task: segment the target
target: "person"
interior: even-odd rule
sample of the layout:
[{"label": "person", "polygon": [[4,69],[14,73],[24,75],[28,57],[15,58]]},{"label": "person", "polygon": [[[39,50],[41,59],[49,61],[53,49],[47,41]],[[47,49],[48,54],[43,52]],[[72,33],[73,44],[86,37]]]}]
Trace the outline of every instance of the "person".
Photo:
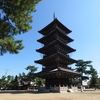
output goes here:
[{"label": "person", "polygon": [[83,92],[83,86],[81,84],[81,92]]}]

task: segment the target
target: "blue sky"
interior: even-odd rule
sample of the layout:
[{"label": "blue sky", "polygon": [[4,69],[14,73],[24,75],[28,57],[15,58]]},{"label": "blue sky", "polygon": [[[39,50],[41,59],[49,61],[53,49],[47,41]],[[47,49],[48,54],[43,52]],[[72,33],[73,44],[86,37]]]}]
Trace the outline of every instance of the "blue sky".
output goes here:
[{"label": "blue sky", "polygon": [[[100,64],[100,44],[99,46],[100,40],[100,0],[42,0],[36,7],[36,12],[32,14],[33,17],[32,30],[31,30],[25,34],[24,34],[17,36],[17,39],[22,39],[23,41],[23,45],[26,47],[17,55],[13,54],[13,55],[8,53],[3,55],[4,56],[0,56],[0,78],[3,74],[4,76],[7,70],[7,75],[18,75],[18,74],[23,72],[27,73],[28,71],[25,70],[26,67],[30,65],[34,65],[34,66],[38,67],[38,71],[42,70],[41,69],[41,65],[37,64],[34,63],[34,60],[37,60],[42,58],[42,55],[36,52],[35,50],[43,46],[41,44],[37,42],[37,39],[39,39],[43,36],[37,32],[40,30],[52,21],[53,21],[53,14],[55,11],[56,16],[60,22],[61,22],[67,27],[71,30],[72,30],[71,34],[68,35],[75,40],[69,45],[77,50],[73,54],[72,52],[71,57],[77,60],[80,59],[93,61],[92,64],[94,68],[98,71],[99,76],[100,76],[100,72],[99,68]],[[74,67],[73,65],[72,68]]]}]

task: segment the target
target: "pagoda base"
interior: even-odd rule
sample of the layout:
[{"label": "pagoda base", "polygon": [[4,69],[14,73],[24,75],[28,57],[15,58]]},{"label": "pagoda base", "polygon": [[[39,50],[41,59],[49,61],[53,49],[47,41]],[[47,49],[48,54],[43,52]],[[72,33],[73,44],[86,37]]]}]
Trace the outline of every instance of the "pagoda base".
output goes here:
[{"label": "pagoda base", "polygon": [[70,92],[70,93],[74,92],[78,92],[78,90],[77,86],[70,86],[72,87],[64,86],[56,86],[56,85],[53,87],[50,86],[50,89],[46,89],[45,87],[40,87],[38,88],[38,92],[47,92],[45,93],[50,92],[64,93]]},{"label": "pagoda base", "polygon": [[45,82],[46,89],[50,89],[50,87],[57,87],[62,86],[60,87],[66,86],[70,86],[69,78],[47,78]]}]

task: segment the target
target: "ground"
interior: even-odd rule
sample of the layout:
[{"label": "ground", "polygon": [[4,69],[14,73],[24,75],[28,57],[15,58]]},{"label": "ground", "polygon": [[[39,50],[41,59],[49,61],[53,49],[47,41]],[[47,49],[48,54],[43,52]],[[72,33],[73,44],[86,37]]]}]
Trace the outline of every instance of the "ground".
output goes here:
[{"label": "ground", "polygon": [[72,93],[39,93],[31,91],[15,91],[11,92],[13,91],[10,92],[0,91],[0,100],[100,100],[100,90],[92,90],[90,91],[85,91],[81,93],[82,92]]}]

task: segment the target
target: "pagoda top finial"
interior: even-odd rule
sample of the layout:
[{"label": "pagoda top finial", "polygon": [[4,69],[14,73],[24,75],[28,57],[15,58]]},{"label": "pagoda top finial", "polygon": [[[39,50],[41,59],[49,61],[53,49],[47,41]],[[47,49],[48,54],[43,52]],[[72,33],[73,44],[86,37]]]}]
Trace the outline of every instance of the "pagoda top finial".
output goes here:
[{"label": "pagoda top finial", "polygon": [[53,14],[53,19],[57,18],[55,16],[55,11]]}]

